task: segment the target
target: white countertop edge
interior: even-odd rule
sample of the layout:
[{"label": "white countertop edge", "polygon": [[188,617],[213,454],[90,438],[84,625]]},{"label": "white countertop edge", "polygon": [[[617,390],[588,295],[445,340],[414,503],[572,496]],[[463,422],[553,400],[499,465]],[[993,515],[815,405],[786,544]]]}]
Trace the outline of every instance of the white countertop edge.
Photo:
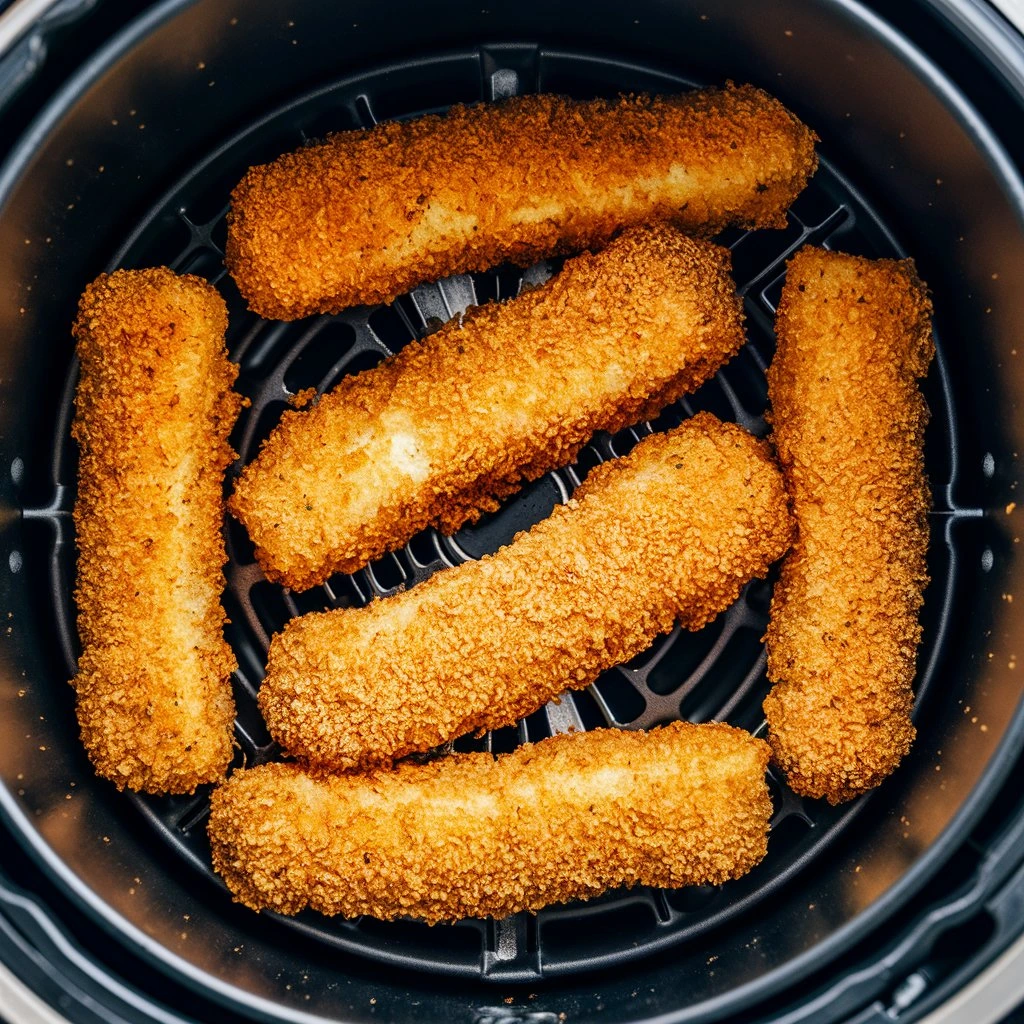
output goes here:
[{"label": "white countertop edge", "polygon": [[67,1024],[66,1020],[12,974],[7,967],[0,963],[0,1019],[10,1024]]},{"label": "white countertop edge", "polygon": [[993,6],[997,9],[1013,24],[1024,34],[1024,0],[990,0]]}]

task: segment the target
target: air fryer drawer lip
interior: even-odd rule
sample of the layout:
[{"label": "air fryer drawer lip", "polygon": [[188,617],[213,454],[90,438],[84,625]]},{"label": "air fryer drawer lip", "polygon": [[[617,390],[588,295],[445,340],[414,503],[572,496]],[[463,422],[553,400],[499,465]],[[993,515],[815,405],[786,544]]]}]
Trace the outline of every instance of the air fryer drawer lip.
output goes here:
[{"label": "air fryer drawer lip", "polygon": [[[0,784],[0,816],[63,891],[117,938],[130,940],[156,965],[169,969],[185,984],[215,995],[227,1005],[243,1004],[269,1018],[308,1021],[323,1019],[285,1010],[278,1004],[248,994],[205,973],[200,984],[196,967],[144,934],[97,898],[96,894],[72,874],[36,830],[12,793]],[[838,955],[877,924],[881,916],[920,888],[980,816],[988,799],[1019,757],[1024,731],[1024,702],[1017,709],[1000,746],[962,808],[918,862],[881,899],[838,930],[829,940],[830,953]],[[948,78],[919,51],[868,10],[849,0],[841,0],[835,5],[869,24],[939,92],[981,149],[990,155],[990,162],[1024,224],[1024,183],[996,136],[957,93]],[[31,159],[36,146],[59,119],[65,106],[103,72],[108,64],[184,6],[181,0],[167,0],[134,22],[86,63],[55,97],[14,148],[6,168],[0,174],[0,205]],[[759,998],[781,989],[821,957],[814,948],[776,969],[772,974],[704,1004],[703,1010],[740,1009],[751,1001],[755,991]],[[937,6],[952,8],[946,0],[936,0]],[[681,1020],[686,1011],[664,1018]]]},{"label": "air fryer drawer lip", "polygon": [[1024,10],[1019,9],[1015,12],[1019,24],[1013,25],[1011,13],[1003,8],[1013,8],[1016,0],[995,0],[991,3],[980,0],[930,0],[931,5],[970,42],[971,46],[989,63],[999,77],[1013,85],[1015,93],[1024,107]]}]

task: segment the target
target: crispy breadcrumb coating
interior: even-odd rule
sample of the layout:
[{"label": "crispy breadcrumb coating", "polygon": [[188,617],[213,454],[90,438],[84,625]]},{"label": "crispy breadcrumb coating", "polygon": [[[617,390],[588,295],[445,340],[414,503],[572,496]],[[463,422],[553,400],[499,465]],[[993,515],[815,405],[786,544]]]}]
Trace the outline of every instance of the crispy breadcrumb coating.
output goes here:
[{"label": "crispy breadcrumb coating", "polygon": [[906,754],[916,733],[910,719],[916,655],[921,633],[918,617],[926,575],[930,496],[923,463],[923,443],[928,411],[918,386],[935,352],[930,327],[931,303],[911,261],[872,260],[806,247],[790,261],[776,323],[778,350],[768,374],[775,442],[793,502],[799,535],[775,589],[767,635],[769,678],[776,684],[764,704],[774,756],[796,792],[839,803],[879,784]]},{"label": "crispy breadcrumb coating", "polygon": [[605,669],[629,660],[677,622],[697,630],[733,602],[748,579],[761,575],[788,549],[792,528],[783,482],[766,443],[704,412],[669,433],[647,437],[628,456],[597,466],[568,503],[494,555],[440,572],[411,590],[362,607],[309,614],[293,620],[272,640],[266,677],[258,701],[272,735],[289,753],[330,769],[365,767],[431,748],[467,732],[510,725],[570,688],[585,688]]},{"label": "crispy breadcrumb coating", "polygon": [[729,275],[729,251],[665,226],[630,229],[598,254],[577,256],[549,283],[505,303],[487,305],[405,349],[379,367],[346,379],[310,411],[288,412],[238,482],[228,507],[247,527],[266,576],[300,590],[324,581],[335,571],[353,572],[387,551],[399,547],[432,522],[447,533],[498,507],[498,500],[549,470],[571,461],[596,430],[613,431],[652,414],[709,378],[743,344],[742,308]]},{"label": "crispy breadcrumb coating", "polygon": [[119,786],[156,793],[186,793],[223,776],[232,755],[234,706],[229,677],[236,663],[223,635],[224,612],[219,602],[224,583],[222,472],[235,456],[226,441],[242,399],[230,389],[238,369],[228,361],[223,341],[228,319],[223,299],[204,280],[162,268],[101,275],[83,294],[74,328],[81,368],[72,433],[81,451],[78,495],[74,513],[79,556],[76,598],[82,652],[74,681],[81,735],[98,773]]},{"label": "crispy breadcrumb coating", "polygon": [[772,805],[764,778],[770,751],[765,743],[727,724],[674,723],[647,733],[605,730],[556,736],[496,758],[487,753],[457,754],[423,765],[404,764],[365,775],[316,775],[294,764],[272,764],[236,773],[213,794],[209,831],[214,864],[239,902],[292,915],[308,906],[327,915],[422,918],[429,923],[537,910],[551,903],[591,898],[610,888],[640,884],[663,887],[721,883],[745,874],[764,857]]},{"label": "crispy breadcrumb coating", "polygon": [[576,101],[554,95],[530,95],[495,104],[451,107],[450,113],[341,133],[249,170],[232,195],[226,256],[229,270],[252,309],[264,317],[288,320],[365,303],[388,302],[422,282],[511,262],[526,266],[542,258],[603,244],[622,226],[665,220],[708,235],[731,223],[751,227],[785,227],[785,212],[815,169],[814,135],[776,99],[749,85],[671,96],[623,96],[613,100]]}]

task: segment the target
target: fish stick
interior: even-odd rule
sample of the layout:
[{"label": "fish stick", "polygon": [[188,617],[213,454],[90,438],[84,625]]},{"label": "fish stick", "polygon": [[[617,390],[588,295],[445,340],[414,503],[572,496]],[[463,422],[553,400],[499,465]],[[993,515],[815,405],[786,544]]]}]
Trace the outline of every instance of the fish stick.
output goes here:
[{"label": "fish stick", "polygon": [[470,917],[503,916],[573,899],[589,899],[612,887],[642,885],[665,887],[719,883],[742,876],[764,857],[772,805],[764,778],[770,751],[764,742],[725,724],[674,723],[647,733],[609,730],[558,735],[499,757],[484,753],[451,755],[424,765],[404,764],[363,775],[319,776],[293,764],[271,764],[236,773],[214,793],[209,828],[214,864],[239,903],[292,915],[308,906],[327,915],[422,918],[431,924]]},{"label": "fish stick", "polygon": [[742,308],[729,274],[728,250],[663,226],[631,229],[598,254],[577,256],[549,283],[502,304],[491,304],[409,346],[380,366],[345,380],[311,410],[287,413],[238,482],[228,507],[247,526],[265,575],[301,591],[322,582],[335,572],[353,572],[433,523],[447,533],[491,510],[524,482],[571,461],[596,430],[614,431],[656,412],[710,377],[743,344]]},{"label": "fish stick", "polygon": [[225,615],[219,601],[224,586],[223,471],[235,456],[226,441],[242,401],[230,388],[238,372],[225,352],[226,306],[216,291],[202,279],[159,268],[102,275],[84,291],[74,329],[81,366],[72,434],[80,446],[79,490],[74,515],[79,556],[76,596],[82,650],[74,683],[82,738],[98,773],[119,786],[156,793],[185,793],[224,776],[232,754],[234,706],[229,676],[237,664],[223,634]]},{"label": "fish stick", "polygon": [[702,413],[670,432],[646,437],[629,455],[596,467],[569,502],[492,556],[439,572],[411,590],[361,607],[309,614],[292,620],[271,642],[267,672],[257,700],[272,735],[288,753],[332,770],[366,767],[432,748],[462,734],[512,724],[570,688],[585,688],[605,670],[628,660],[677,623],[697,630],[732,603],[747,580],[764,574],[789,546],[792,527],[783,482],[767,445],[736,426]]},{"label": "fish stick", "polygon": [[774,438],[793,502],[799,535],[775,589],[767,634],[768,676],[775,684],[764,704],[774,756],[796,792],[839,804],[877,785],[896,768],[915,738],[911,717],[916,655],[921,636],[918,614],[925,585],[930,495],[924,470],[923,443],[928,411],[918,385],[935,353],[930,326],[931,303],[911,261],[869,260],[806,246],[790,262],[776,324],[778,350],[768,374]]},{"label": "fish stick", "polygon": [[815,135],[777,100],[753,86],[730,86],[673,96],[625,96],[580,102],[553,95],[530,95],[494,104],[452,107],[448,114],[380,124],[370,130],[346,131],[250,170],[232,193],[226,253],[227,266],[251,308],[263,317],[290,320],[318,312],[337,312],[351,305],[387,302],[423,282],[511,262],[524,266],[543,258],[601,245],[623,226],[666,220],[708,235],[730,224],[752,227],[785,227],[785,212],[816,168]]}]

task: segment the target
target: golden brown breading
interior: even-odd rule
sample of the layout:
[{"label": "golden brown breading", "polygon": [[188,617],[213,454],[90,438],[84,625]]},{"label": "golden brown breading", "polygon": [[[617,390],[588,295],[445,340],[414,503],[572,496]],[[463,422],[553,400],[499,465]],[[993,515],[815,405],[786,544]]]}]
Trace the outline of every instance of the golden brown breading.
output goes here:
[{"label": "golden brown breading", "polygon": [[734,424],[723,424],[705,412],[668,433],[646,438],[627,456],[596,467],[570,502],[494,555],[441,572],[408,591],[359,608],[309,614],[291,621],[273,640],[259,704],[273,737],[291,754],[332,769],[365,767],[431,748],[465,732],[510,725],[568,689],[586,687],[606,668],[625,662],[678,622],[697,630],[735,600],[742,586],[786,552],[793,531],[783,484],[768,447]]},{"label": "golden brown breading", "polygon": [[238,372],[225,353],[226,307],[217,292],[203,280],[159,268],[102,275],[83,293],[74,330],[82,366],[72,432],[81,449],[78,496],[74,514],[78,547],[78,627],[83,648],[75,681],[82,738],[98,772],[121,788],[181,794],[223,776],[232,755],[234,707],[229,677],[236,663],[223,635],[224,612],[219,603],[224,584],[222,473],[234,456],[226,441],[242,401],[230,388]]},{"label": "golden brown breading", "polygon": [[923,464],[923,439],[928,412],[916,380],[926,374],[934,350],[929,321],[932,306],[911,261],[871,260],[805,247],[790,262],[776,323],[778,350],[768,374],[775,442],[793,502],[799,535],[775,590],[767,636],[769,677],[776,684],[764,704],[774,756],[797,792],[839,803],[877,785],[907,753],[915,734],[910,718],[916,653],[921,633],[917,618],[925,585],[930,497]]},{"label": "golden brown breading", "polygon": [[511,261],[519,265],[602,244],[620,227],[663,219],[709,235],[728,224],[783,228],[787,209],[815,169],[814,134],[774,98],[753,86],[729,87],[672,96],[633,96],[581,102],[551,95],[532,95],[494,104],[452,107],[449,114],[381,124],[370,130],[344,132],[250,170],[232,194],[226,262],[242,294],[261,316],[286,320],[363,303],[388,302],[418,284]]},{"label": "golden brown breading", "polygon": [[608,730],[555,736],[496,759],[485,753],[452,755],[425,765],[405,764],[366,775],[316,776],[292,764],[272,764],[236,773],[214,793],[209,829],[215,867],[240,903],[293,915],[307,906],[326,914],[418,917],[432,923],[469,917],[497,917],[573,899],[589,899],[610,888],[640,884],[665,887],[722,882],[742,876],[764,857],[772,807],[764,776],[769,756],[767,745],[730,725],[675,723],[648,733]]},{"label": "golden brown breading", "polygon": [[729,251],[662,226],[630,229],[601,252],[572,259],[555,279],[506,303],[491,304],[411,345],[377,368],[346,379],[312,410],[287,413],[240,479],[228,507],[248,528],[264,573],[297,589],[306,589],[338,571],[353,572],[385,552],[401,546],[431,522],[450,533],[542,473],[569,462],[596,430],[614,431],[653,413],[709,378],[743,344],[742,308],[729,275]]}]

